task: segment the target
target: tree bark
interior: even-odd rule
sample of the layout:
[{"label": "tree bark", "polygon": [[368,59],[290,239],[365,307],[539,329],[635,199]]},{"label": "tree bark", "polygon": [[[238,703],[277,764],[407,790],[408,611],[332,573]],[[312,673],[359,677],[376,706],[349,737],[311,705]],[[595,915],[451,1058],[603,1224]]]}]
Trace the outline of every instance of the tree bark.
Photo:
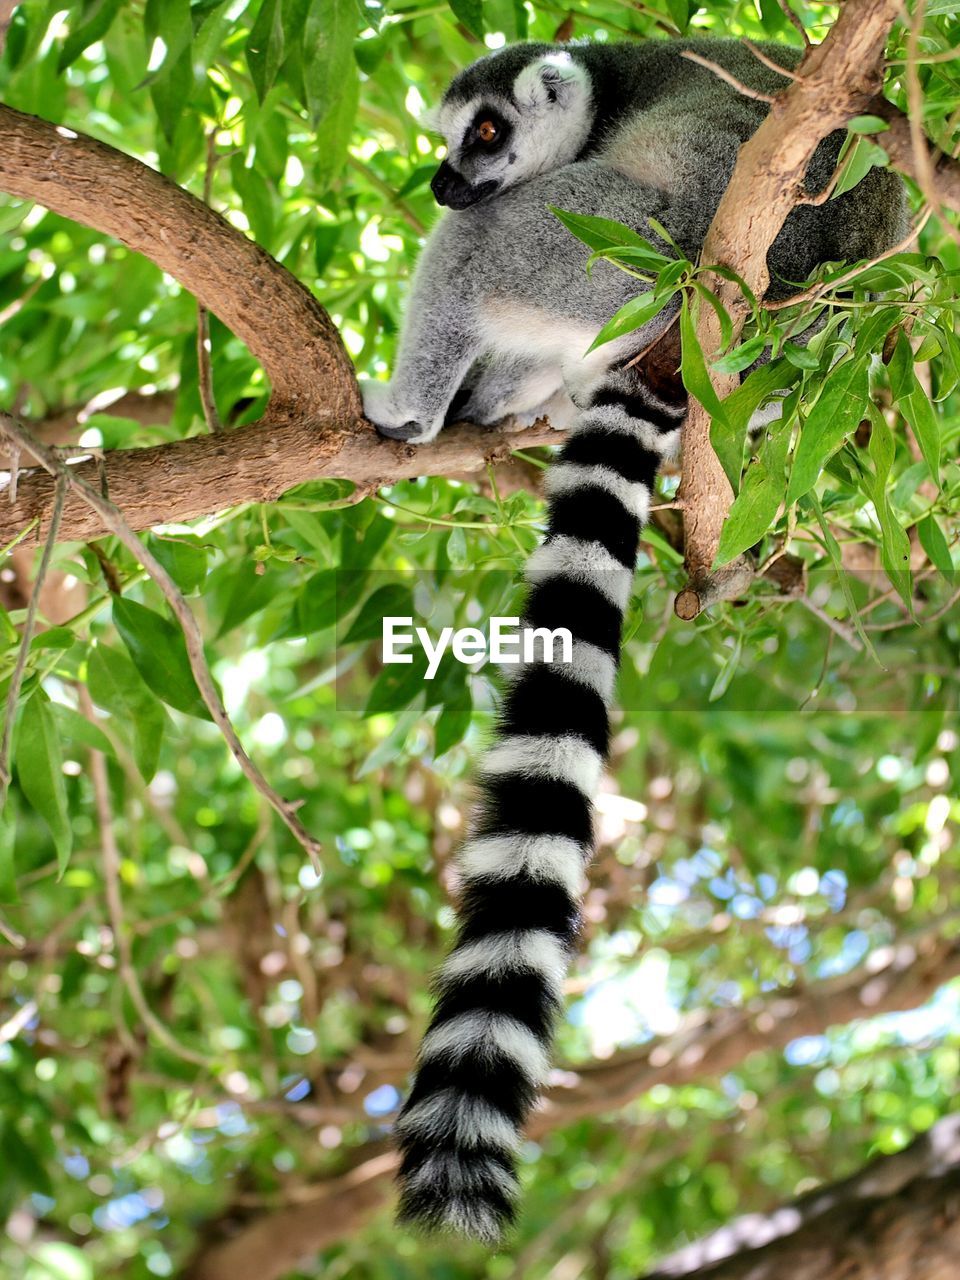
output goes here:
[{"label": "tree bark", "polygon": [[260,247],[197,198],[140,161],[90,137],[0,105],[0,189],[32,201],[104,233],[143,254],[178,281],[242,340],[262,364],[273,389],[271,416],[282,421],[295,415],[312,419],[313,429],[348,428],[362,413],[353,368],[335,326],[310,291]]},{"label": "tree bark", "polygon": [[[562,437],[542,425],[514,435],[502,431],[447,433],[431,445],[413,448],[379,440],[362,418],[354,374],[335,328],[318,302],[288,271],[200,201],[136,159],[74,131],[0,105],[0,190],[41,204],[119,240],[156,262],[225,322],[262,362],[275,394],[264,422],[223,434],[216,442],[200,436],[151,449],[111,451],[103,464],[110,492],[134,528],[208,515],[231,505],[271,500],[293,485],[322,477],[348,478],[368,488],[408,476],[476,471],[509,448],[559,442]],[[22,476],[18,503],[0,512],[0,546],[39,516],[39,538],[48,520],[55,486],[44,473]],[[867,109],[891,121],[891,131],[876,136],[898,167],[911,174],[915,164],[905,115],[876,97]],[[939,195],[950,208],[960,208],[960,164],[942,156],[934,169]],[[65,510],[61,536],[66,540],[94,538],[105,531],[74,501]],[[855,9],[877,7],[879,0],[847,5],[837,26]],[[703,445],[688,444],[689,462]],[[703,533],[704,547],[714,534]]]},{"label": "tree bark", "polygon": [[876,1160],[855,1176],[767,1214],[745,1216],[667,1259],[643,1280],[815,1280],[955,1280],[960,1272],[960,1115],[944,1118],[901,1152]]},{"label": "tree bark", "polygon": [[[820,140],[867,108],[879,89],[883,52],[888,32],[899,10],[898,0],[848,0],[823,43],[809,48],[788,89],[774,99],[768,115],[754,135],[741,147],[733,174],[708,231],[701,255],[702,263],[723,265],[738,274],[757,298],[762,298],[768,286],[767,254],[789,214],[804,194],[803,178]],[[677,494],[684,514],[685,560],[689,581],[674,603],[678,616],[688,620],[715,601],[743,594],[751,576],[749,562],[742,558],[718,570],[713,569],[722,530],[734,493],[711,444],[711,413],[692,397],[682,436],[682,480]],[[750,309],[739,285],[718,276],[705,280],[733,320],[735,343]],[[696,339],[708,362],[722,346],[720,320],[712,307],[702,305]],[[738,375],[711,375],[714,390],[721,400],[739,385]]]},{"label": "tree bark", "polygon": [[[819,1034],[854,1019],[914,1008],[928,1000],[939,985],[960,973],[960,940],[947,940],[930,933],[875,954],[861,969],[808,987],[776,992],[746,1009],[705,1011],[690,1017],[677,1033],[599,1061],[569,1068],[549,1091],[527,1128],[534,1138],[584,1117],[614,1112],[658,1084],[677,1085],[714,1077],[735,1068],[751,1053],[780,1048],[798,1036]],[[185,1280],[280,1280],[299,1260],[350,1236],[390,1198],[395,1158],[376,1149],[376,1160],[362,1162],[368,1177],[356,1172],[300,1188],[296,1201],[235,1220],[229,1209],[187,1269]],[[868,1280],[854,1273],[842,1280]],[[942,1280],[935,1274],[918,1280]]]}]

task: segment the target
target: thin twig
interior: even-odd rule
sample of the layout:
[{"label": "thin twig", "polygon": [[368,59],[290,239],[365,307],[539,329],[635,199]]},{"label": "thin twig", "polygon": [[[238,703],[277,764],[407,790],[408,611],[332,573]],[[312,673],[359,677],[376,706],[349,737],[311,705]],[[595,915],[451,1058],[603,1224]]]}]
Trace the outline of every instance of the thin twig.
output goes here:
[{"label": "thin twig", "polygon": [[360,173],[393,204],[399,214],[418,235],[425,235],[427,229],[422,221],[393,187],[376,173],[369,164],[358,157],[348,154],[347,161],[347,166]]},{"label": "thin twig", "polygon": [[[217,409],[213,384],[209,312],[202,302],[197,302],[197,344],[198,386],[205,419],[210,433],[220,433],[224,428]],[[216,163],[216,142],[217,126],[213,125],[208,132],[203,194],[204,203],[209,206],[211,198],[213,174]]]},{"label": "thin twig", "polygon": [[852,629],[830,615],[813,601],[809,596],[799,596],[799,601],[834,633],[857,652],[863,652],[863,645]]},{"label": "thin twig", "polygon": [[683,50],[680,56],[705,68],[746,97],[771,104],[775,101],[775,96],[762,91],[753,89],[743,83],[718,64],[699,55],[689,50]]},{"label": "thin twig", "polygon": [[67,490],[66,478],[58,475],[50,526],[40,562],[34,581],[23,629],[20,647],[7,695],[3,728],[0,740],[0,813],[4,809],[11,777],[10,758],[14,722],[25,670],[35,626],[41,591],[48,571],[61,519]]},{"label": "thin twig", "polygon": [[[924,93],[920,80],[918,67],[919,42],[922,31],[927,0],[917,0],[909,25],[904,73],[908,108],[907,112],[913,158],[914,177],[928,206],[939,214],[942,206],[938,193],[929,143],[925,133],[923,121]],[[960,232],[945,218],[941,218],[941,224],[956,244],[960,245]]]},{"label": "thin twig", "polygon": [[24,936],[14,929],[0,915],[0,934],[15,948],[17,952],[23,951],[27,944],[27,940]]},{"label": "thin twig", "polygon": [[[117,954],[119,975],[146,1030],[170,1052],[184,1061],[206,1068],[210,1066],[210,1060],[180,1043],[149,1006],[132,959],[132,951],[120,889],[120,857],[116,839],[105,757],[97,748],[91,748],[89,755],[89,767],[99,827],[105,892],[111,929]],[[92,724],[96,724],[96,717],[86,687],[79,688],[80,709]]]},{"label": "thin twig", "polygon": [[769,311],[777,311],[803,302],[815,300],[828,290],[836,288],[853,280],[864,271],[897,254],[906,250],[920,234],[933,213],[933,208],[927,208],[922,213],[908,234],[900,242],[868,261],[859,264],[836,279],[819,283],[800,293],[779,301],[765,301],[761,303],[762,308]]},{"label": "thin twig", "polygon": [[896,630],[908,626],[925,625],[937,621],[948,613],[960,600],[960,587],[949,598],[945,603],[932,613],[918,620],[906,617],[886,623],[867,624],[864,629],[871,632],[880,632]]},{"label": "thin twig", "polygon": [[205,658],[202,633],[195,617],[169,574],[141,542],[117,507],[76,474],[10,416],[0,412],[0,427],[14,443],[30,454],[51,475],[65,478],[66,485],[95,511],[105,527],[116,536],[141,564],[160,589],[183,630],[190,666],[202,698],[244,775],[268,802],[304,849],[318,874],[322,871],[319,860],[320,842],[310,834],[296,816],[294,805],[284,800],[267,782],[244,749],[224,707]]},{"label": "thin twig", "polygon": [[794,81],[801,80],[805,78],[792,69],[780,65],[749,39],[742,38],[741,43],[765,66],[776,73]]},{"label": "thin twig", "polygon": [[32,282],[22,294],[0,311],[0,327],[15,316],[32,298],[45,282],[45,278],[41,276]]},{"label": "thin twig", "polygon": [[0,53],[2,53],[4,48],[8,31],[14,10],[17,6],[18,0],[0,0]]},{"label": "thin twig", "polygon": [[851,164],[854,149],[852,148],[837,163],[831,176],[825,187],[820,191],[814,194],[807,191],[805,182],[801,182],[801,193],[797,200],[797,205],[805,205],[815,207],[821,207],[830,199],[841,177]]},{"label": "thin twig", "polygon": [[809,48],[811,44],[808,34],[802,22],[799,17],[792,9],[788,0],[778,0],[779,6],[786,17],[802,37],[805,47]]}]

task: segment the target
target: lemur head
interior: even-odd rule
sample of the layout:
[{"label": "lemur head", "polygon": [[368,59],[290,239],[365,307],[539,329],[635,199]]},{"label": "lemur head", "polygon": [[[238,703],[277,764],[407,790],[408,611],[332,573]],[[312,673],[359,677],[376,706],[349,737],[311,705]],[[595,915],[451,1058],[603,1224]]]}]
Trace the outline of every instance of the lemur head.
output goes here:
[{"label": "lemur head", "polygon": [[454,78],[434,118],[447,143],[448,153],[430,185],[439,203],[459,211],[532,177],[570,162],[579,154],[589,134],[594,114],[589,76],[585,68],[573,59],[570,50],[544,45],[516,45],[482,59]]}]

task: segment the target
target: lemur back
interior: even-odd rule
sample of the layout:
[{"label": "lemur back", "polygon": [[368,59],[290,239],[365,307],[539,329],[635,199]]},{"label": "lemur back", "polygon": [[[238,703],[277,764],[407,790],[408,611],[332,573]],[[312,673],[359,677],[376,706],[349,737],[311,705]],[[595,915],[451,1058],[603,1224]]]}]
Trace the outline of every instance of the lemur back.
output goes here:
[{"label": "lemur back", "polygon": [[[592,849],[592,800],[605,762],[623,616],[657,469],[676,448],[687,402],[671,368],[661,378],[628,363],[662,332],[663,319],[583,357],[601,324],[642,288],[633,278],[602,261],[586,276],[587,251],[562,226],[547,206],[616,219],[657,241],[648,219],[657,218],[692,260],[696,257],[743,140],[756,129],[767,109],[679,55],[693,47],[754,88],[776,92],[787,83],[734,41],[513,47],[482,59],[453,80],[438,115],[450,149],[432,184],[439,201],[452,207],[430,235],[418,265],[392,382],[364,384],[366,413],[386,435],[415,441],[432,439],[451,415],[492,423],[511,413],[536,416],[548,404],[555,425],[570,425],[571,431],[547,477],[547,535],[527,565],[526,624],[573,633],[572,663],[525,663],[506,685],[496,741],[479,766],[480,803],[458,860],[462,887],[456,944],[439,973],[435,1012],[420,1051],[414,1084],[396,1126],[401,1152],[401,1217],[432,1227],[446,1226],[494,1243],[514,1216],[518,1187],[514,1162],[524,1122],[549,1069],[549,1051],[565,974],[578,932],[580,886]],[[806,206],[792,214],[771,251],[772,291],[787,292],[821,261],[874,255],[902,237],[906,210],[899,178],[875,169],[857,188],[820,208]],[[808,186],[817,191],[832,173],[840,139],[824,142],[808,172]],[[796,65],[795,50],[763,46],[785,66]]]}]

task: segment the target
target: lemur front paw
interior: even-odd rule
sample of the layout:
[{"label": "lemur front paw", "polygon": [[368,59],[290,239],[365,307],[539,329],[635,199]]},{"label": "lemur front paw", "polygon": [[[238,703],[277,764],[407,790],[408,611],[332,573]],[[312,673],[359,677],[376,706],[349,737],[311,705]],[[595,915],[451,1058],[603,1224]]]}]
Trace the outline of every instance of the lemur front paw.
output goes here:
[{"label": "lemur front paw", "polygon": [[412,443],[422,443],[432,440],[437,434],[442,423],[424,423],[419,420],[416,412],[397,405],[392,384],[368,380],[360,383],[365,415],[383,436]]}]

